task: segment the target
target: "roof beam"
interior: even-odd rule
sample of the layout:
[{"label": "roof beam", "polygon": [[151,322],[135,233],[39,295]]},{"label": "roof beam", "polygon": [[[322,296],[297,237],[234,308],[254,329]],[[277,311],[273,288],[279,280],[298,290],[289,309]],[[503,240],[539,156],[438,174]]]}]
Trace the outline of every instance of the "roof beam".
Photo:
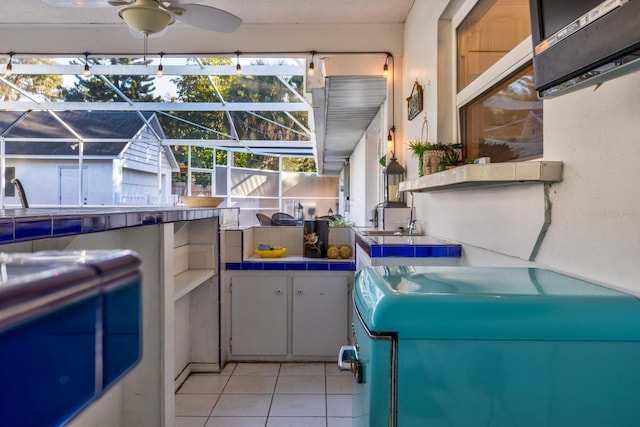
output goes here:
[{"label": "roof beam", "polygon": [[178,103],[164,102],[135,102],[131,104],[124,102],[46,102],[8,101],[0,104],[3,110],[23,111],[28,110],[76,111],[309,111],[310,107],[305,103],[280,103],[276,102],[254,103],[239,102],[229,103],[193,102],[182,102]]},{"label": "roof beam", "polygon": [[[210,76],[237,76],[235,65],[173,65],[163,63],[163,76],[195,75]],[[84,71],[84,62],[76,64],[25,64],[17,63],[13,64],[13,74],[35,75],[77,75],[82,76]],[[91,64],[91,74],[106,75],[148,75],[157,76],[157,65],[152,63],[148,65],[111,65]],[[305,74],[305,68],[295,65],[242,65],[243,76],[296,76]]]}]

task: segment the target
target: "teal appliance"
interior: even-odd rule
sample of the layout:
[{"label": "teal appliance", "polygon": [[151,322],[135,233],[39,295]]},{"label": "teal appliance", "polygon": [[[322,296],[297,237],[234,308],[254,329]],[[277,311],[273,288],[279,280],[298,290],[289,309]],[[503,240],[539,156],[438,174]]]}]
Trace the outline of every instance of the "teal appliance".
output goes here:
[{"label": "teal appliance", "polygon": [[9,427],[31,427],[64,425],[70,419],[94,400],[138,363],[141,356],[141,315],[142,311],[140,258],[132,251],[55,251],[24,254],[0,254],[0,382],[3,386],[0,392],[1,425]]},{"label": "teal appliance", "polygon": [[416,267],[369,267],[358,273],[354,286],[353,346],[342,347],[338,364],[354,371],[353,425],[372,427],[463,427],[472,426],[513,427],[563,427],[640,426],[640,394],[636,391],[640,380],[640,303],[636,297],[552,271],[532,268]]}]

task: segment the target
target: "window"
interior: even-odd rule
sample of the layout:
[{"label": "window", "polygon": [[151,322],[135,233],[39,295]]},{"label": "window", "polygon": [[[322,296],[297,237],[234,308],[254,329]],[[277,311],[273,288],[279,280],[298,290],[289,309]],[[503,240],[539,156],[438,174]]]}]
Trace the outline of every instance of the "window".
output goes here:
[{"label": "window", "polygon": [[457,59],[456,63],[457,87],[456,103],[460,119],[460,131],[465,158],[491,157],[491,163],[535,158],[542,156],[542,101],[538,99],[533,84],[533,70],[531,64],[531,51],[529,9],[527,0],[480,0],[470,11],[460,18],[456,31]]},{"label": "window", "polygon": [[539,157],[542,153],[542,101],[538,100],[533,81],[533,70],[531,64],[522,70],[496,86],[486,93],[467,104],[461,110],[461,118],[467,158],[490,157],[492,163]]}]

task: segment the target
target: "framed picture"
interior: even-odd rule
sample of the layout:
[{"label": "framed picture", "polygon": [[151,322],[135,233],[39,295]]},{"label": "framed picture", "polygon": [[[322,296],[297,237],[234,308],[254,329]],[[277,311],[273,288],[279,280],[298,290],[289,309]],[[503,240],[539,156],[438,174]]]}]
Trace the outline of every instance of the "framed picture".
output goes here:
[{"label": "framed picture", "polygon": [[415,118],[423,109],[423,89],[421,85],[416,81],[413,86],[412,91],[410,96],[406,98],[408,111],[408,119],[411,120]]}]

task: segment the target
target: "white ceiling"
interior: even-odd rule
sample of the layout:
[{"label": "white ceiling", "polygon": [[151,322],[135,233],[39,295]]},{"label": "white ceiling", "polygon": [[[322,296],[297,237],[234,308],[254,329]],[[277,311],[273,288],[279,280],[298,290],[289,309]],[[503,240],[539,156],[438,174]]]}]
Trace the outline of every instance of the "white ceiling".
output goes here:
[{"label": "white ceiling", "polygon": [[[249,54],[318,51],[326,61],[328,78],[347,76],[371,76],[372,72],[363,68],[362,56],[355,55],[350,63],[345,55],[334,56],[331,62],[331,53],[358,52],[376,52],[375,73],[379,73],[386,52],[402,56],[404,23],[415,0],[194,0],[195,3],[223,9],[240,17],[244,21],[237,31],[230,34],[206,31],[175,22],[163,37],[148,39],[148,53],[164,52],[168,55],[218,54],[239,51]],[[143,50],[143,41],[134,39],[118,16],[116,7],[69,8],[52,6],[40,0],[0,0],[0,57],[11,51],[18,55],[57,54],[72,54],[76,56],[83,52],[98,54],[122,54],[139,55]],[[341,166],[340,156],[348,157],[369,124],[362,118],[371,116],[376,107],[372,104],[384,101],[385,94],[380,92],[380,82],[374,78],[335,81],[332,92],[329,84],[323,100],[325,113],[316,118],[316,130],[324,140],[318,140],[320,169],[325,173],[336,173]],[[346,109],[336,107],[338,98],[349,99],[367,99],[368,103],[351,105]],[[323,108],[314,102],[314,111]],[[326,171],[323,164],[325,153],[327,157]],[[95,4],[97,0],[83,0]],[[348,130],[344,124],[353,124]],[[341,95],[335,90],[339,86]]]},{"label": "white ceiling", "polygon": [[[181,0],[180,3],[193,3],[211,6],[230,12],[240,17],[244,24],[351,24],[374,23],[404,23],[414,0],[197,0],[191,1]],[[121,19],[116,15],[117,7],[77,8],[72,9],[53,7],[40,0],[0,0],[0,8],[3,12],[2,23],[37,24],[58,24],[119,23]]]},{"label": "white ceiling", "polygon": [[[245,51],[290,50],[298,46],[305,46],[303,51],[344,50],[370,50],[399,52],[402,35],[400,31],[415,0],[194,0],[193,3],[215,7],[239,16],[244,22],[236,32],[228,34],[205,31],[176,22],[163,37],[149,41],[149,51],[162,47],[163,52],[181,53],[210,50],[215,52],[240,50]],[[117,13],[119,7],[54,7],[40,0],[0,0],[0,52],[59,53],[84,51],[108,53],[137,52],[141,51],[142,41],[133,40]],[[107,0],[58,0],[63,1],[107,4]],[[349,36],[344,35],[347,28],[351,31]],[[178,0],[185,4],[189,0]],[[371,47],[375,42],[377,49]]]}]

